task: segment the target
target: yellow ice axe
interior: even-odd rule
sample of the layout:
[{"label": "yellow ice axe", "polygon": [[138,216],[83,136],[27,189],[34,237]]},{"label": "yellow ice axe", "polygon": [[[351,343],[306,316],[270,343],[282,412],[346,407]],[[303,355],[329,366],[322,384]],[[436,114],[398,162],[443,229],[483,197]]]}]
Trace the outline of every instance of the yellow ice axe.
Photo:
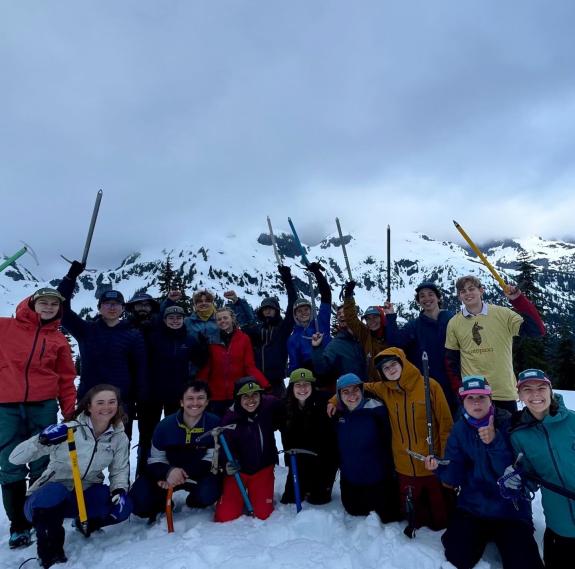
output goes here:
[{"label": "yellow ice axe", "polygon": [[454,225],[471,248],[473,250],[500,285],[505,293],[508,294],[508,286],[496,270],[490,263],[485,256],[479,249],[467,234],[463,228],[454,220],[453,221]]},{"label": "yellow ice axe", "polygon": [[74,485],[82,533],[87,537],[88,535],[88,531],[87,515],[81,477],[79,467],[76,447],[75,443],[74,430],[71,426],[67,430],[67,441],[72,470]]}]

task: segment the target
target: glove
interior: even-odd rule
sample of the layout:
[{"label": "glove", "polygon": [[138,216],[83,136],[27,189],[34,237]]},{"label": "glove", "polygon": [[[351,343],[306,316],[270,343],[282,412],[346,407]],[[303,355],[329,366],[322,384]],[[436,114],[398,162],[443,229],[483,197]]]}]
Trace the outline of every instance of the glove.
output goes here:
[{"label": "glove", "polygon": [[282,265],[278,266],[278,271],[280,275],[283,282],[290,282],[292,279],[291,271],[290,267]]},{"label": "glove", "polygon": [[127,495],[125,489],[117,489],[112,492],[111,501],[113,506],[110,512],[109,516],[115,520],[122,518],[122,513],[127,503]]},{"label": "glove", "polygon": [[71,264],[70,268],[66,276],[71,279],[74,280],[85,270],[85,264],[75,260]]},{"label": "glove", "polygon": [[502,484],[508,489],[514,491],[520,490],[522,486],[522,480],[520,475],[518,471],[510,464],[505,470],[502,478],[500,479]]},{"label": "glove", "polygon": [[353,280],[346,282],[343,289],[343,294],[344,298],[350,298],[354,296],[354,291],[356,284],[357,283]]},{"label": "glove", "polygon": [[54,424],[47,427],[42,430],[39,435],[38,438],[40,444],[47,446],[57,445],[65,441],[66,441],[68,428],[64,422],[59,424]]},{"label": "glove", "polygon": [[241,468],[239,463],[236,461],[231,461],[226,463],[225,468],[226,474],[232,476],[239,472],[240,472]]},{"label": "glove", "polygon": [[325,270],[319,262],[312,262],[308,264],[306,268],[315,275],[319,274],[320,272]]}]

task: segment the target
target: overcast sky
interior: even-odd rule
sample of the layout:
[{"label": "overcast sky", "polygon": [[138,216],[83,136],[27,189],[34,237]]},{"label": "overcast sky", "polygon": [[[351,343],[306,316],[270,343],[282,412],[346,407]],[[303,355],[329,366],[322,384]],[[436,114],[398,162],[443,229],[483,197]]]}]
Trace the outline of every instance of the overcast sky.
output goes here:
[{"label": "overcast sky", "polygon": [[116,266],[126,253],[151,245],[200,244],[207,233],[251,232],[255,236],[266,229],[266,214],[280,228],[291,215],[304,239],[313,240],[335,229],[333,219],[337,214],[348,231],[365,224],[376,232],[389,223],[397,229],[422,231],[435,238],[458,240],[451,219],[457,219],[476,240],[507,236],[573,237],[575,162],[575,3],[571,0],[501,0],[245,1],[144,0],[96,2],[1,2],[0,87],[0,252],[10,254],[25,240],[36,249],[45,268],[57,263],[58,254],[80,257],[96,191],[102,187],[104,196],[90,260],[94,266]]}]

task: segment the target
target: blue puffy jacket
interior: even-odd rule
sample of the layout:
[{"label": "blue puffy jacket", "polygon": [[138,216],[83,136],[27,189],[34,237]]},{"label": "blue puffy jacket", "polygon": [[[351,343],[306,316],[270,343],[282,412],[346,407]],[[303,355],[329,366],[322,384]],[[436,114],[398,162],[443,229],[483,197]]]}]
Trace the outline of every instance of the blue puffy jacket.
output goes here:
[{"label": "blue puffy jacket", "polygon": [[388,412],[386,406],[375,400],[367,398],[363,400],[361,406],[351,411],[344,408],[337,419],[336,427],[339,452],[341,478],[352,484],[361,485],[369,485],[377,483],[394,476],[395,471],[391,446],[391,431]]},{"label": "blue puffy jacket", "polygon": [[506,411],[495,408],[495,424],[496,436],[490,444],[486,444],[481,441],[476,428],[463,417],[455,423],[447,441],[445,456],[451,462],[446,466],[440,466],[436,473],[443,482],[451,486],[460,488],[457,503],[458,507],[469,512],[475,516],[483,518],[523,520],[531,524],[531,502],[524,500],[517,500],[517,510],[511,500],[503,498],[496,481],[504,474],[505,468],[514,462],[514,453],[509,438],[510,414]]}]

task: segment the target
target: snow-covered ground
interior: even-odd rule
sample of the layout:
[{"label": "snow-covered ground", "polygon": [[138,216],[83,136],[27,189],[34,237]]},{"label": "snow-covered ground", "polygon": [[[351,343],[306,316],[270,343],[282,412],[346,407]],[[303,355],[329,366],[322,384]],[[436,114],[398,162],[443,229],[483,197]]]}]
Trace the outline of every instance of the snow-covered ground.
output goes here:
[{"label": "snow-covered ground", "polygon": [[[413,541],[403,535],[404,522],[382,525],[375,513],[365,518],[348,516],[341,505],[337,481],[332,502],[324,507],[305,504],[302,512],[296,516],[295,507],[278,504],[288,470],[280,465],[276,470],[276,509],[268,520],[262,521],[245,517],[225,524],[217,524],[212,521],[213,510],[193,511],[185,507],[183,494],[176,494],[175,533],[168,534],[164,517],[151,526],[136,517],[118,526],[107,528],[87,539],[71,528],[71,520],[66,521],[67,534],[65,548],[70,562],[56,567],[73,567],[79,569],[107,569],[111,567],[125,569],[159,568],[180,569],[378,569],[445,569],[454,567],[444,559],[440,533],[421,528]],[[14,569],[27,559],[35,556],[35,546],[13,551],[8,550],[8,524],[3,509],[0,518],[0,569]],[[490,545],[476,569],[501,568],[496,549]],[[541,543],[544,527],[539,492],[533,504],[537,541]],[[575,410],[575,392],[562,392],[567,406]],[[23,568],[37,567],[36,561],[29,561]]]}]

